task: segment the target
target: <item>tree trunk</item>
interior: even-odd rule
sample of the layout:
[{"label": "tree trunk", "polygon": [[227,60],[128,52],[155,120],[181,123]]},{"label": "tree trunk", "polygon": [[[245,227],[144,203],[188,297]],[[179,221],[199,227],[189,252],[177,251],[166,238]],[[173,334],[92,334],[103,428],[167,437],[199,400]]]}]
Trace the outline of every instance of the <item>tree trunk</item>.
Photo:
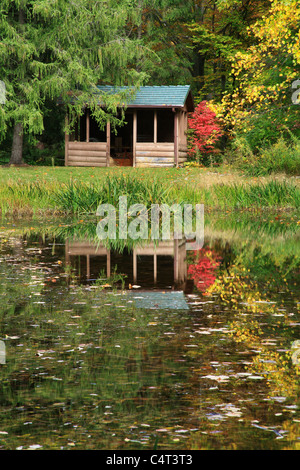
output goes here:
[{"label": "tree trunk", "polygon": [[138,0],[138,4],[137,7],[140,13],[141,17],[141,22],[138,26],[138,39],[140,40],[142,37],[142,20],[143,4],[143,0]]},{"label": "tree trunk", "polygon": [[198,85],[200,91],[203,87],[205,83],[205,55],[201,55],[201,51],[196,51],[195,49],[194,69],[194,76],[198,78],[199,79],[199,83]]},{"label": "tree trunk", "polygon": [[12,149],[11,156],[9,164],[20,165],[24,163],[23,160],[23,125],[20,123],[16,123],[14,127],[13,138]]}]

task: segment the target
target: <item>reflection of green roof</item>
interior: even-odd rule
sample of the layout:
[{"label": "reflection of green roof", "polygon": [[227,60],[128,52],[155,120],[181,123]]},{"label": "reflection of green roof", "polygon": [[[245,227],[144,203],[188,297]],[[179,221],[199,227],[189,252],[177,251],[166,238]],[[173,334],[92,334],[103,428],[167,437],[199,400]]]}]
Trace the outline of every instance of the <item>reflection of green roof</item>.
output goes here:
[{"label": "reflection of green roof", "polygon": [[183,310],[188,310],[189,308],[183,292],[182,291],[162,292],[127,292],[134,301],[137,308],[143,308],[168,309]]},{"label": "reflection of green roof", "polygon": [[[139,88],[132,99],[127,104],[128,107],[183,107],[187,103],[188,111],[193,111],[193,101],[189,85],[179,85],[175,86],[144,86]],[[130,87],[123,86],[115,87],[107,85],[108,86],[97,86],[99,92],[111,94],[130,91]]]}]

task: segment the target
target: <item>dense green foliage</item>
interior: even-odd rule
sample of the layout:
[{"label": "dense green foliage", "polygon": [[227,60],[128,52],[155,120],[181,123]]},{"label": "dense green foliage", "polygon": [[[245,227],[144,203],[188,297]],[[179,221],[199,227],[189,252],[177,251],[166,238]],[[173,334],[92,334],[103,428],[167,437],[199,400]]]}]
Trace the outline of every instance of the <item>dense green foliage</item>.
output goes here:
[{"label": "dense green foliage", "polygon": [[24,138],[24,158],[27,163],[59,164],[62,151],[65,110],[55,106],[59,97],[68,105],[71,117],[80,114],[86,101],[91,102],[92,112],[100,124],[104,125],[108,117],[118,124],[113,117],[118,101],[105,96],[106,109],[100,108],[92,91],[97,84],[148,85],[191,84],[196,104],[208,99],[225,131],[222,142],[223,160],[241,167],[241,160],[246,163],[246,169],[251,173],[265,174],[278,171],[299,175],[299,103],[297,106],[297,81],[300,77],[300,7],[299,0],[176,0],[69,1],[57,0],[50,3],[43,0],[2,0],[0,14],[0,78],[6,85],[6,103],[0,106],[0,158],[5,163],[15,139],[14,130],[18,123]]}]

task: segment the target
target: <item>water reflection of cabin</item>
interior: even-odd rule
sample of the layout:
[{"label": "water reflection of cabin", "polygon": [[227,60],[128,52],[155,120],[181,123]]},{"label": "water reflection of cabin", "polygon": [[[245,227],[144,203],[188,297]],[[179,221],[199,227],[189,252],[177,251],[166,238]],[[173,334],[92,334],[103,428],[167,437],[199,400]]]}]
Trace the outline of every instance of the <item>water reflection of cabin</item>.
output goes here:
[{"label": "water reflection of cabin", "polygon": [[[109,122],[102,132],[97,123],[87,108],[79,120],[72,135],[66,135],[65,142],[65,166],[90,166],[97,167],[122,166],[145,167],[168,167],[177,166],[185,161],[187,156],[187,115],[194,110],[193,100],[189,86],[146,86],[140,88],[133,99],[128,104],[126,108],[125,120],[126,124],[118,129],[117,135],[111,131]],[[117,92],[119,88],[107,86],[99,86],[99,94]]]},{"label": "water reflection of cabin", "polygon": [[[140,284],[145,287],[154,287],[158,284],[162,287],[166,287],[169,282],[169,287],[174,289],[184,290],[187,277],[186,252],[185,240],[172,240],[170,241],[162,241],[156,246],[152,243],[134,248],[132,252],[125,256],[121,254],[118,259],[112,260],[115,254],[111,251],[106,249],[103,245],[97,245],[92,243],[77,241],[66,241],[65,253],[66,261],[70,263],[74,266],[77,259],[77,267],[88,280],[93,276],[98,277],[101,271],[105,266],[106,276],[110,277],[116,261],[117,263],[118,272],[128,276],[127,283]],[[164,279],[159,279],[161,273]]]}]

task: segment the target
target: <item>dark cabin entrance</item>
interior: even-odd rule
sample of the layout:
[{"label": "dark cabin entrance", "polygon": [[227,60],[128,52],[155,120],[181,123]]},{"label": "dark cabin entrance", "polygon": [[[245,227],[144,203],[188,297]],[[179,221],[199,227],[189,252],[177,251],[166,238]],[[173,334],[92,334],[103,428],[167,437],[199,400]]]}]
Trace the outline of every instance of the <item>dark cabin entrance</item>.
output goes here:
[{"label": "dark cabin entrance", "polygon": [[124,124],[120,127],[117,128],[116,133],[111,129],[110,142],[110,166],[133,166],[133,113],[129,111],[125,113]]}]

